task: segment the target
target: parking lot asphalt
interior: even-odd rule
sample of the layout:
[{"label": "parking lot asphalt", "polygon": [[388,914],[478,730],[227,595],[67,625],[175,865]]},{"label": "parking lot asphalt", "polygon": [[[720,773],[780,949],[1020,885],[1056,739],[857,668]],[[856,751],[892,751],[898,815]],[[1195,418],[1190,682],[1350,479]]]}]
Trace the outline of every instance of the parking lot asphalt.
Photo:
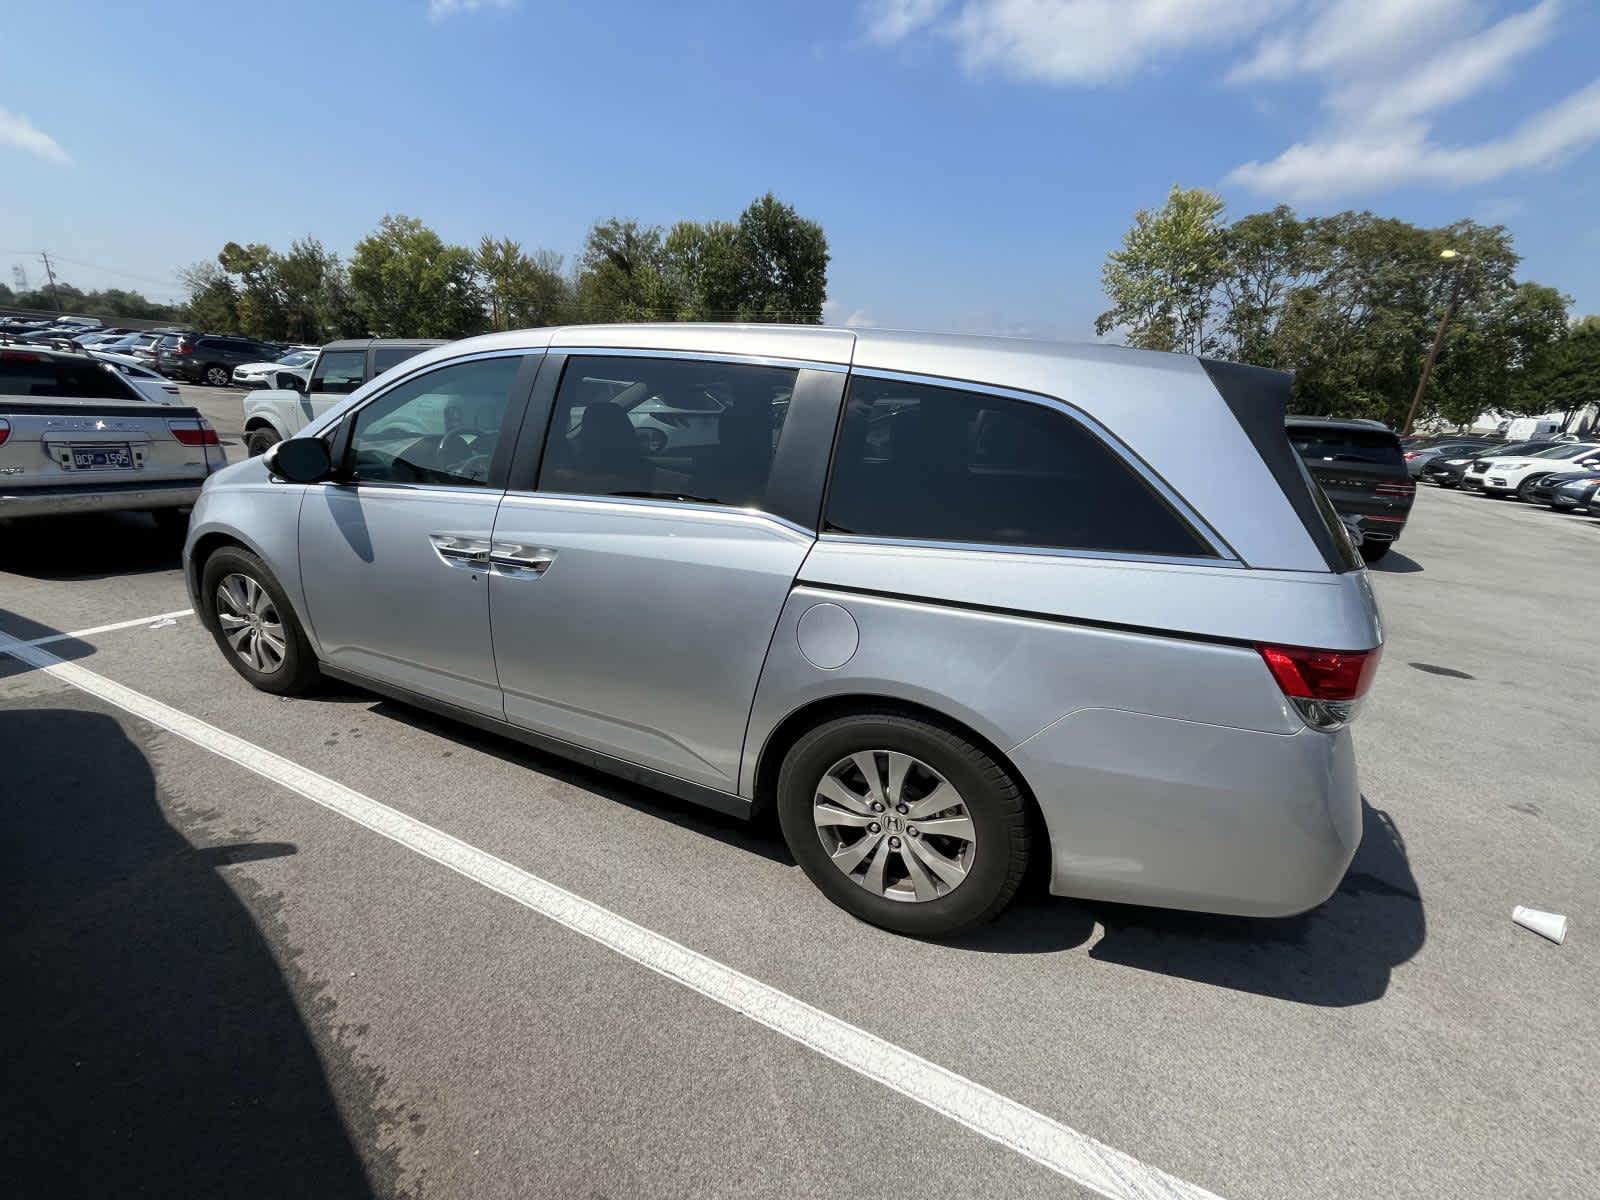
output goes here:
[{"label": "parking lot asphalt", "polygon": [[[1425,488],[1400,548],[1373,574],[1387,629],[1384,665],[1355,733],[1367,814],[1363,848],[1334,898],[1304,917],[1262,922],[1029,896],[995,924],[952,944],[915,943],[854,922],[811,888],[777,837],[348,688],[293,702],[255,692],[231,672],[193,616],[150,620],[41,646],[87,678],[0,654],[0,762],[5,765],[6,1010],[17,1037],[5,1102],[13,1194],[536,1196],[1088,1196],[1033,1159],[716,1000],[544,916],[256,768],[113,701],[119,686],[338,784],[1160,1170],[1223,1197],[1540,1197],[1600,1195],[1600,1038],[1593,1000],[1600,987],[1600,770],[1593,605],[1600,521]],[[175,550],[140,516],[29,523],[0,532],[0,634],[28,641],[186,608]],[[1511,924],[1516,903],[1567,913],[1572,932],[1559,948]],[[204,396],[213,423],[239,393]]]}]

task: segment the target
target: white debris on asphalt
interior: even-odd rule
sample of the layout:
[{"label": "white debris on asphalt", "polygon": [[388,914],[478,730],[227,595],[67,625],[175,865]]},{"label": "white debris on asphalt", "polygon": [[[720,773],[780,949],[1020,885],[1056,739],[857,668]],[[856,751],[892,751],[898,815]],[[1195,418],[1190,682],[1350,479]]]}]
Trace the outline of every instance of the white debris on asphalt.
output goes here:
[{"label": "white debris on asphalt", "polygon": [[1524,907],[1519,905],[1513,909],[1512,918],[1515,923],[1536,933],[1557,944],[1563,944],[1566,935],[1568,922],[1567,916]]}]

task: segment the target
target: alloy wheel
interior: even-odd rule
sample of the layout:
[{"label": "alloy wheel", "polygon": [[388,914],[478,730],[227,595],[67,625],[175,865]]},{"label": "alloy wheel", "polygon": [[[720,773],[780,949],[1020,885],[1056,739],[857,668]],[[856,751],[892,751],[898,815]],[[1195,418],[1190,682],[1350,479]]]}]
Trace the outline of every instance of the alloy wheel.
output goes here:
[{"label": "alloy wheel", "polygon": [[919,758],[900,752],[881,749],[856,752],[836,762],[819,780],[813,799],[813,816],[819,838],[835,867],[868,892],[894,901],[923,902],[947,896],[964,882],[971,870],[977,845],[976,829],[963,796],[940,773]]},{"label": "alloy wheel", "polygon": [[232,573],[220,580],[216,593],[217,618],[228,644],[241,661],[256,672],[271,673],[281,668],[287,649],[286,635],[280,615],[271,596],[256,579],[241,573]]}]

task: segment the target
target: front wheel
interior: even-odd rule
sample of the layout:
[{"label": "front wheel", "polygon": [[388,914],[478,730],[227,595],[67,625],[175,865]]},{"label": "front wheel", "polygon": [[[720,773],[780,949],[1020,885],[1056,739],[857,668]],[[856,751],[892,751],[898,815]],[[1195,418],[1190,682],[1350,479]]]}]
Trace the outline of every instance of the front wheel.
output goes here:
[{"label": "front wheel", "polygon": [[219,648],[231,666],[257,689],[276,694],[291,695],[310,691],[321,678],[316,658],[280,585],[257,556],[239,547],[224,547],[205,561],[200,597],[207,623]]},{"label": "front wheel", "polygon": [[804,872],[831,901],[861,919],[895,932],[928,937],[948,936],[994,918],[1010,903],[1023,879],[1030,850],[1030,831],[1022,792],[1010,772],[983,750],[955,732],[904,714],[883,711],[838,718],[803,735],[787,753],[779,774],[777,804],[784,837]]},{"label": "front wheel", "polygon": [[1543,479],[1543,476],[1525,479],[1518,485],[1517,495],[1520,500],[1526,503],[1536,503],[1533,491]]},{"label": "front wheel", "polygon": [[282,440],[276,431],[269,427],[255,429],[247,433],[246,444],[248,455],[254,457],[263,454],[274,445]]},{"label": "front wheel", "polygon": [[227,387],[231,380],[231,374],[226,367],[218,365],[210,365],[205,368],[202,378],[206,384],[215,387]]}]

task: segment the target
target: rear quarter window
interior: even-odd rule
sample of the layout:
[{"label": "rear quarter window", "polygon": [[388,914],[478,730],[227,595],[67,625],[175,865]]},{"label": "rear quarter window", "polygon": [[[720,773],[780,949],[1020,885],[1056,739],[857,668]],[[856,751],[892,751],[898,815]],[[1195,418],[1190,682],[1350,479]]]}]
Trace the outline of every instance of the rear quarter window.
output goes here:
[{"label": "rear quarter window", "polygon": [[1095,433],[1062,411],[1040,404],[957,389],[859,377],[852,381],[836,450],[826,506],[825,529],[836,533],[928,541],[1190,557],[1214,557],[1214,550],[1143,477]]}]

